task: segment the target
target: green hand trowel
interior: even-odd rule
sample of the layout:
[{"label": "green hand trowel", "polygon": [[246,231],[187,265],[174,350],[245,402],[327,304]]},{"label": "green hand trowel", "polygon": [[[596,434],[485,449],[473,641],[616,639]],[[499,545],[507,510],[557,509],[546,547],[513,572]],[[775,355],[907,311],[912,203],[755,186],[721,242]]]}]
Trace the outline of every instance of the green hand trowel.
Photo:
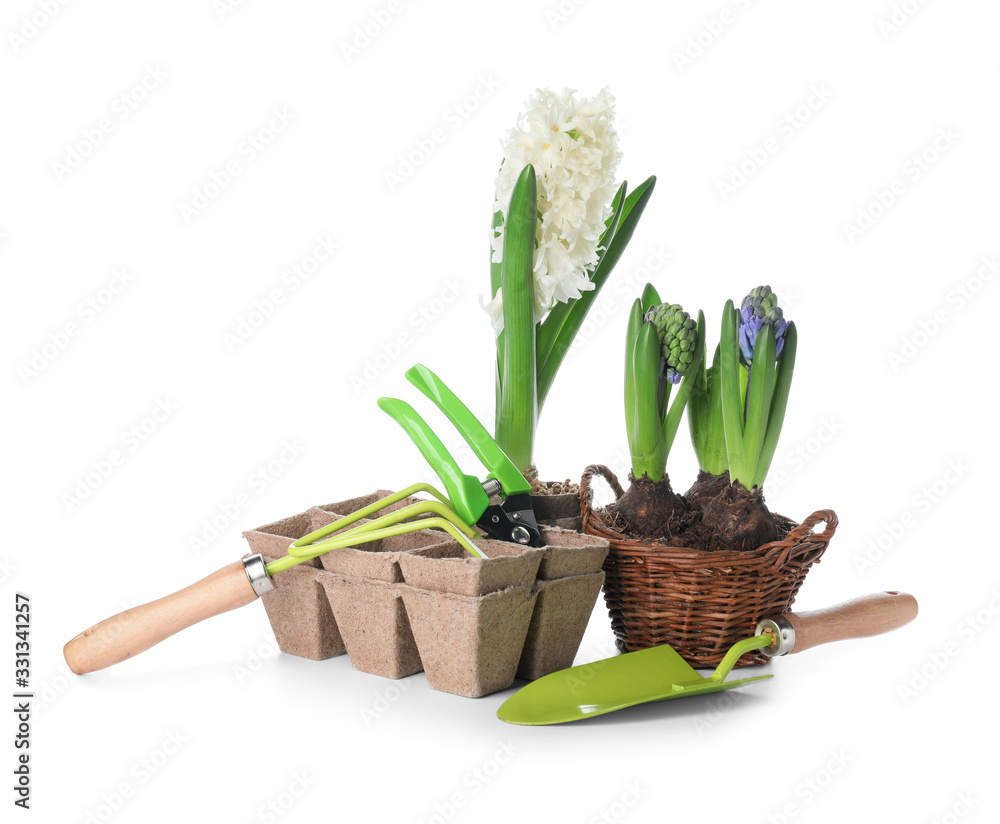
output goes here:
[{"label": "green hand trowel", "polygon": [[713,674],[703,678],[667,644],[555,672],[530,683],[512,696],[498,709],[497,716],[505,722],[524,725],[556,724],[593,717],[640,704],[731,689],[773,676],[763,675],[729,681],[724,680],[741,655],[760,648],[769,656],[788,654],[833,641],[877,635],[901,627],[915,618],[919,607],[912,595],[896,592],[884,592],[861,597],[824,610],[800,613],[789,613],[759,621],[754,636],[738,642],[730,648]]}]

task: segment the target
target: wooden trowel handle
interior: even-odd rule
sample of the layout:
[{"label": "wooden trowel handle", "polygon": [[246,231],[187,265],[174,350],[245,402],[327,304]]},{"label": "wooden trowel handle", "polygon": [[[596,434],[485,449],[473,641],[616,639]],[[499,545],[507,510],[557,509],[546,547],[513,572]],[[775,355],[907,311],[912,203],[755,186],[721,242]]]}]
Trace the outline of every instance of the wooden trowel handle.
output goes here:
[{"label": "wooden trowel handle", "polygon": [[853,599],[836,606],[820,610],[798,613],[788,613],[784,615],[794,630],[794,644],[789,653],[796,653],[819,645],[836,641],[873,636],[899,628],[913,620],[918,612],[917,601],[911,594],[897,592],[881,592]]},{"label": "wooden trowel handle", "polygon": [[66,662],[75,674],[84,674],[108,667],[140,653],[178,632],[208,618],[250,603],[258,597],[242,561],[238,561],[222,568],[203,579],[179,591],[150,603],[132,608],[102,621],[69,641],[63,649]]}]

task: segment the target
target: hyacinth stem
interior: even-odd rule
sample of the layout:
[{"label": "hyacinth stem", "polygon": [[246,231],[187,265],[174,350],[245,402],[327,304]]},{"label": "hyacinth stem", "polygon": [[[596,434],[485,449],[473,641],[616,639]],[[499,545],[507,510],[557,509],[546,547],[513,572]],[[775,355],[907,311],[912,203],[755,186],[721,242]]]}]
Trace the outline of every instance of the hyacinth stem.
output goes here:
[{"label": "hyacinth stem", "polygon": [[534,294],[533,265],[537,204],[535,169],[529,163],[522,172],[513,190],[506,221],[500,279],[503,292],[504,331],[498,339],[499,377],[500,391],[497,409],[496,442],[523,474],[531,464],[534,434],[538,411],[536,365],[536,328],[534,314]]},{"label": "hyacinth stem", "polygon": [[633,476],[638,479],[644,476],[655,482],[661,481],[665,473],[667,455],[663,438],[662,421],[658,403],[658,394],[660,374],[661,346],[655,326],[649,323],[642,323],[636,336],[633,350],[634,394],[634,404],[628,430]]},{"label": "hyacinth stem", "polygon": [[774,383],[775,361],[775,348],[774,327],[770,324],[766,324],[757,335],[754,351],[754,362],[748,373],[748,381],[745,406],[746,418],[743,440],[745,467],[745,475],[737,477],[748,490],[753,488],[753,480],[757,473],[757,467],[766,433]]},{"label": "hyacinth stem", "polygon": [[600,239],[600,245],[605,247],[590,279],[595,289],[583,292],[578,299],[556,305],[541,324],[538,333],[538,408],[544,404],[556,375],[590,309],[627,246],[651,196],[656,182],[655,176],[651,176],[626,197],[626,188],[623,182],[613,203],[614,213]]},{"label": "hyacinth stem", "polygon": [[746,472],[744,446],[744,417],[745,413],[741,387],[738,332],[738,313],[730,299],[724,307],[720,349],[720,388],[727,459],[730,477],[733,482],[738,480],[745,485],[750,480]]},{"label": "hyacinth stem", "polygon": [[773,394],[771,400],[766,432],[752,483],[756,486],[761,486],[766,478],[776,450],[787,406],[794,369],[797,347],[797,333],[794,322],[790,322],[786,327],[783,338],[785,342],[775,368]]}]

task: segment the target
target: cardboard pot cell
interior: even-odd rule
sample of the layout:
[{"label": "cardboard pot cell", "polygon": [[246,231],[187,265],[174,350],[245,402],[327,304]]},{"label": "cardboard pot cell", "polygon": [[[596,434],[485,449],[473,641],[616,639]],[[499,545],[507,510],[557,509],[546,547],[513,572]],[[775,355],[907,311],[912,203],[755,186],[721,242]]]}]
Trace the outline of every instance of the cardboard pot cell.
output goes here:
[{"label": "cardboard pot cell", "polygon": [[[353,547],[328,552],[318,558],[324,570],[349,578],[376,580],[397,583],[403,581],[398,562],[400,553],[407,552],[441,543],[445,536],[438,532],[430,530],[420,530],[365,543],[360,543]],[[358,524],[368,523],[367,519],[362,519]],[[320,508],[316,512],[324,512]]]},{"label": "cardboard pot cell", "polygon": [[[286,556],[289,545],[300,538],[336,520],[335,515],[313,508],[306,512],[297,514],[243,533],[253,553],[259,553],[273,559]],[[304,564],[318,569],[320,565],[319,559],[311,559]]]},{"label": "cardboard pot cell", "polygon": [[574,531],[580,531],[582,522],[581,511],[578,493],[567,493],[556,495],[530,495],[533,511],[540,526],[558,527]]},{"label": "cardboard pot cell", "polygon": [[609,543],[605,538],[554,527],[541,527],[542,537],[545,543],[545,553],[539,568],[538,576],[539,580],[550,580],[558,578],[591,574],[600,571],[609,550]]},{"label": "cardboard pot cell", "polygon": [[400,586],[405,606],[429,683],[434,689],[468,697],[480,697],[509,687],[513,682],[537,595],[528,588],[513,588],[476,597],[420,590],[404,584]]},{"label": "cardboard pot cell", "polygon": [[571,666],[578,650],[605,577],[603,571],[591,574],[539,581],[534,585],[537,599],[516,674],[520,679],[532,680]]},{"label": "cardboard pot cell", "polygon": [[360,671],[392,679],[401,678],[423,670],[421,660],[397,584],[371,580],[351,580],[332,573],[320,571],[317,576],[326,592],[353,666]]},{"label": "cardboard pot cell", "polygon": [[[314,559],[280,573],[271,578],[276,588],[261,598],[279,648],[282,652],[314,660],[322,660],[344,653],[345,647],[325,593],[316,580],[318,561]],[[329,523],[334,517],[326,513],[305,512],[243,533],[253,552],[262,554],[268,563],[286,555],[289,544],[301,537]]]},{"label": "cardboard pot cell", "polygon": [[487,558],[474,558],[454,539],[398,556],[404,583],[419,589],[469,596],[480,596],[512,587],[532,589],[545,549],[492,540],[481,539],[474,542]]},{"label": "cardboard pot cell", "polygon": [[[300,565],[278,573],[271,579],[276,588],[261,597],[279,648],[282,652],[313,660],[322,660],[344,653],[345,646],[327,597],[317,580],[321,571],[307,565]],[[265,555],[265,562],[276,559]]]}]

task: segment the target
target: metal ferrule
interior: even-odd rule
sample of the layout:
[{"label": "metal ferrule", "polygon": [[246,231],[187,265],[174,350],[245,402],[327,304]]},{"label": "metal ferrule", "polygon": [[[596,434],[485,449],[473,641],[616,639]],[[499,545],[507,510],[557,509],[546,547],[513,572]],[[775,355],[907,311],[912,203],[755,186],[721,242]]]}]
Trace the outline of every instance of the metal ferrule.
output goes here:
[{"label": "metal ferrule", "polygon": [[271,580],[267,572],[264,560],[261,554],[254,554],[243,559],[243,564],[250,583],[257,595],[259,597],[275,589],[274,585]]},{"label": "metal ferrule", "polygon": [[755,632],[756,636],[768,631],[776,639],[770,646],[760,649],[764,654],[770,657],[775,657],[793,652],[795,641],[795,631],[790,621],[782,616],[772,619],[762,619],[757,625]]}]

